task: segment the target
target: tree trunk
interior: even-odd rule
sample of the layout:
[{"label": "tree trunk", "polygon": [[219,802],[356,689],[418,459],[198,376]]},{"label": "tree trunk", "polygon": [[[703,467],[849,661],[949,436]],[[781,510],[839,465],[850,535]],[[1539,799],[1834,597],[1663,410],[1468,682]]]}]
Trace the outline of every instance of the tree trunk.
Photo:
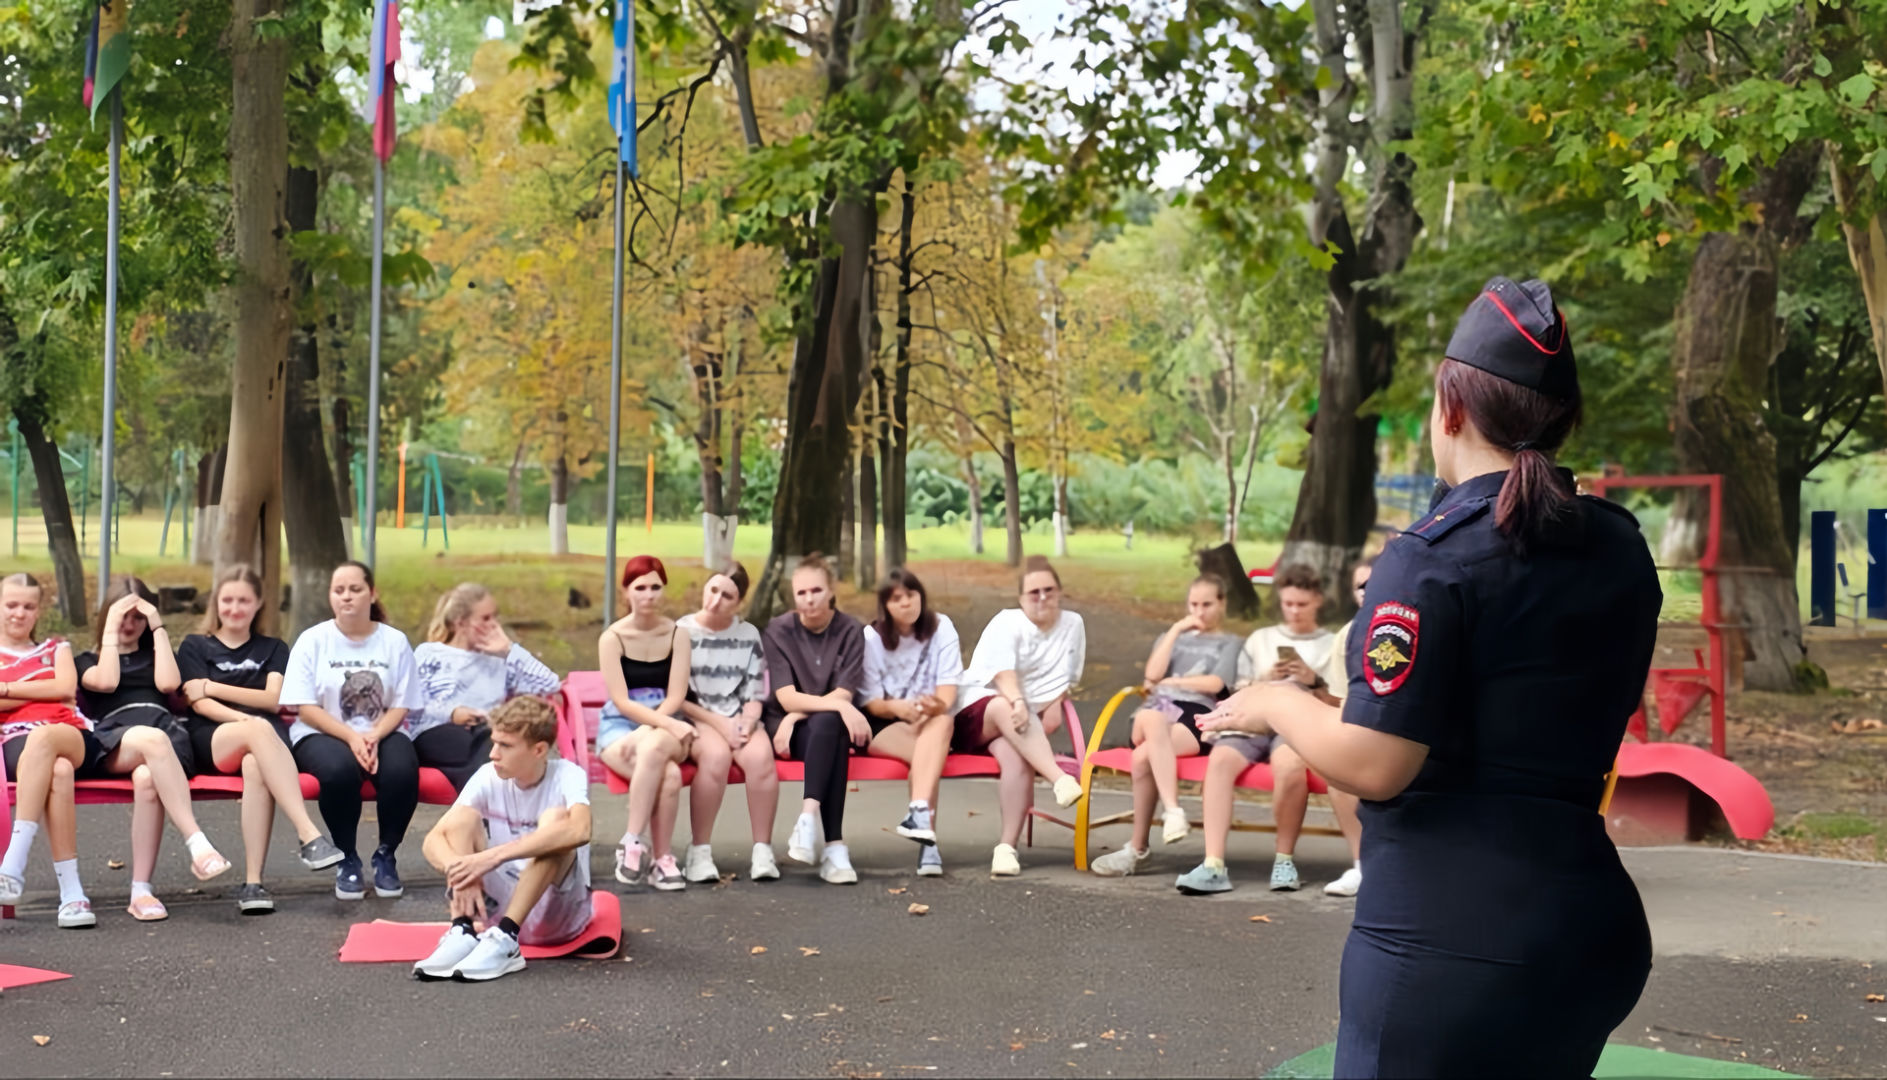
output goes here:
[{"label": "tree trunk", "polygon": [[550,499],[548,513],[549,540],[550,554],[557,556],[568,554],[568,503],[569,469],[566,455],[560,454],[552,463],[550,474]]},{"label": "tree trunk", "polygon": [[31,458],[54,571],[58,609],[67,626],[81,628],[87,625],[90,613],[86,599],[86,576],[75,530],[57,447],[46,434],[37,408],[27,402],[15,402],[14,411],[22,440]]},{"label": "tree trunk", "polygon": [[228,446],[224,443],[199,459],[196,493],[195,530],[192,540],[191,561],[199,565],[211,565],[214,561],[213,553]]},{"label": "tree trunk", "polygon": [[508,515],[519,523],[523,517],[521,486],[521,477],[526,443],[520,439],[514,451],[514,457],[507,473],[506,492],[506,510]]},{"label": "tree trunk", "polygon": [[280,18],[282,0],[236,0],[231,28],[233,104],[230,127],[231,196],[235,212],[235,356],[232,373],[229,455],[215,552],[217,569],[239,561],[255,566],[264,579],[264,604],[256,622],[259,632],[274,633],[280,592],[280,514],[284,379],[292,319],[284,197],[288,165],[285,105],[289,41],[279,34],[257,33],[256,22]]},{"label": "tree trunk", "polygon": [[1227,488],[1227,503],[1222,524],[1222,543],[1235,544],[1237,540],[1239,504],[1239,490],[1236,461],[1234,454],[1234,433],[1228,429],[1220,434],[1220,449]]},{"label": "tree trunk", "polygon": [[[311,318],[298,327],[290,344],[285,391],[282,476],[285,489],[296,497],[283,500],[283,521],[289,544],[291,586],[287,630],[291,636],[330,617],[325,590],[333,567],[348,558],[347,536],[340,517],[340,504],[326,450],[321,415],[319,325]],[[315,170],[291,165],[287,174],[286,213],[290,233],[314,230],[322,179]],[[313,285],[311,268],[298,264],[292,269],[296,289],[304,298]]]},{"label": "tree trunk", "polygon": [[888,400],[888,423],[881,439],[883,497],[881,507],[885,533],[885,562],[887,567],[903,566],[908,560],[908,541],[906,526],[908,516],[907,465],[909,446],[909,393],[911,378],[913,231],[916,201],[908,176],[900,198],[899,246],[894,368]]},{"label": "tree trunk", "polygon": [[831,553],[839,551],[847,466],[851,456],[851,424],[866,364],[860,329],[876,223],[875,198],[867,192],[862,197],[839,200],[828,222],[839,256],[822,260],[815,285],[813,328],[797,342],[788,389],[786,444],[774,503],[772,543],[767,569],[754,593],[753,619],[764,622],[776,609],[780,582],[804,555],[816,551]]},{"label": "tree trunk", "polygon": [[1015,444],[1012,437],[1005,435],[1000,452],[1004,481],[1004,506],[1006,537],[1006,563],[1012,567],[1021,567],[1023,557],[1020,515],[1019,469]]},{"label": "tree trunk", "polygon": [[1805,654],[1794,572],[1777,485],[1778,465],[1775,439],[1763,421],[1762,406],[1771,364],[1778,351],[1777,288],[1777,242],[1771,233],[1753,230],[1748,234],[1712,233],[1701,241],[1676,318],[1676,339],[1673,350],[1676,390],[1674,445],[1679,473],[1716,473],[1723,476],[1721,561],[1732,569],[1720,577],[1725,620],[1739,627],[1745,643],[1744,684],[1754,689],[1786,690],[1796,688]]},{"label": "tree trunk", "polygon": [[[1357,415],[1365,400],[1391,382],[1396,355],[1394,333],[1382,318],[1393,298],[1377,282],[1401,269],[1422,223],[1414,208],[1410,182],[1415,166],[1406,154],[1376,150],[1371,165],[1374,177],[1360,236],[1354,233],[1341,195],[1354,128],[1349,116],[1358,88],[1345,73],[1343,15],[1336,0],[1313,0],[1317,41],[1324,65],[1337,75],[1320,96],[1322,119],[1316,159],[1311,241],[1315,246],[1333,245],[1335,262],[1327,273],[1327,318],[1317,406],[1306,456],[1306,472],[1279,562],[1309,564],[1329,584],[1340,582],[1359,556],[1375,519],[1376,414]],[[1418,35],[1432,3],[1421,4],[1414,31],[1404,32],[1401,4],[1392,0],[1369,0],[1367,22],[1370,38],[1363,57],[1372,88],[1372,140],[1376,148],[1405,143],[1412,135],[1413,114],[1411,74]],[[1328,588],[1324,619],[1347,619],[1356,609],[1348,589]]]},{"label": "tree trunk", "polygon": [[857,484],[857,501],[858,536],[856,556],[856,581],[861,592],[875,589],[877,582],[878,483],[874,445],[875,441],[870,432],[861,434]]},{"label": "tree trunk", "polygon": [[1887,388],[1887,210],[1854,220],[1859,187],[1862,183],[1860,170],[1847,168],[1841,162],[1838,149],[1831,142],[1827,154],[1837,208],[1842,215],[1844,235],[1851,262],[1858,277],[1866,308],[1871,336],[1884,387]]},{"label": "tree trunk", "polygon": [[847,571],[853,567],[857,549],[857,505],[858,470],[855,453],[847,461],[841,477],[841,493],[839,545],[836,551],[828,554],[833,555],[836,575],[841,579],[847,576]]},{"label": "tree trunk", "polygon": [[334,360],[334,383],[336,390],[330,406],[331,430],[331,463],[343,529],[351,553],[357,537],[357,500],[353,482],[352,443],[350,429],[350,405],[346,392],[346,357],[345,344],[337,332],[330,336],[330,355]]},{"label": "tree trunk", "polygon": [[1069,479],[1064,465],[1053,479],[1055,508],[1054,513],[1054,547],[1056,558],[1066,557],[1068,553],[1067,541],[1070,523],[1069,519],[1068,496]]}]

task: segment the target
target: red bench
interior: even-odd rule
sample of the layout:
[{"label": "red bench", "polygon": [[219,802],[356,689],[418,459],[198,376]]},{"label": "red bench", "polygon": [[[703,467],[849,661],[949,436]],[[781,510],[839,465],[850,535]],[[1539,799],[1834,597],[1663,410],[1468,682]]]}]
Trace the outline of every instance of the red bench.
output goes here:
[{"label": "red bench", "polygon": [[[1096,768],[1131,775],[1133,750],[1130,746],[1096,750],[1088,754],[1079,777],[1083,790],[1075,825],[1075,863],[1078,870],[1088,870],[1088,839],[1091,828],[1131,821],[1132,811],[1114,814],[1097,820],[1090,820],[1090,799],[1092,776]],[[1140,687],[1127,687],[1115,693],[1105,707],[1096,725],[1090,745],[1098,747],[1112,719],[1123,702],[1142,693]],[[1237,776],[1236,785],[1239,789],[1271,791],[1275,782],[1269,764],[1259,763],[1248,767]],[[1191,781],[1204,781],[1209,752],[1197,756],[1177,759],[1178,779]],[[1327,787],[1321,777],[1313,772],[1309,774],[1309,790],[1314,793],[1327,793]],[[1241,831],[1276,831],[1274,826],[1234,822],[1233,829]],[[1341,835],[1339,830],[1325,827],[1305,826],[1302,833],[1314,835]]]},{"label": "red bench", "polygon": [[[75,803],[80,805],[125,804],[133,801],[133,782],[127,778],[78,780],[75,784]],[[222,800],[241,798],[243,777],[226,775],[200,775],[189,780],[193,801]],[[434,768],[422,767],[419,772],[419,796],[422,803],[448,805],[456,800],[456,793],[443,773]],[[11,837],[11,807],[16,796],[16,785],[5,776],[4,763],[0,761],[0,838]],[[320,787],[313,775],[302,773],[299,777],[303,799],[315,800]],[[371,799],[376,796],[370,780],[362,785],[363,798]],[[0,919],[14,918],[13,906],[0,907]],[[0,853],[6,849],[0,843]]]},{"label": "red bench", "polygon": [[[599,671],[575,671],[564,680],[559,703],[559,754],[583,767],[593,782],[604,782],[613,794],[627,794],[629,784],[591,755],[601,709],[608,700],[607,686]],[[854,753],[849,762],[848,778],[853,781],[899,781],[909,778],[906,763],[893,759]],[[988,754],[949,754],[942,777],[996,777],[1001,773],[998,761]],[[1078,752],[1087,746],[1080,719],[1072,704],[1064,701],[1064,713],[1070,740]],[[796,760],[777,760],[776,769],[781,781],[804,782],[804,763]],[[1026,842],[1032,843],[1033,822],[1037,817],[1074,830],[1077,825],[1032,807]],[[1081,769],[1077,758],[1058,753],[1057,760],[1073,776]],[[690,762],[682,764],[683,784],[690,783],[697,769]],[[729,783],[742,783],[745,779],[738,765],[730,767]],[[1078,812],[1085,817],[1085,801]]]}]

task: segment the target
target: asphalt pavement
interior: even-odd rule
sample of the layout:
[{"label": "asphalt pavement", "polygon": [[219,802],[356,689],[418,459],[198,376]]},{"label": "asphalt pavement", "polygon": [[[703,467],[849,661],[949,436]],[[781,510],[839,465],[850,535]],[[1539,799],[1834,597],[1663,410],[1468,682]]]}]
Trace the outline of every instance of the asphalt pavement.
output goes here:
[{"label": "asphalt pavement", "polygon": [[[0,962],[68,971],[72,979],[7,991],[0,999],[0,1075],[668,1075],[923,1076],[1258,1075],[1335,1037],[1338,960],[1352,905],[1320,891],[1348,862],[1337,840],[1307,837],[1298,855],[1308,886],[1297,894],[1266,891],[1271,837],[1235,833],[1230,866],[1240,889],[1213,899],[1180,897],[1170,883],[1199,859],[1199,839],[1156,852],[1142,876],[1106,881],[1072,871],[1070,833],[1039,823],[1020,879],[990,880],[986,865],[998,822],[993,783],[950,781],[939,821],[948,876],[915,878],[915,846],[889,831],[903,810],[901,785],[863,784],[847,814],[859,885],[827,887],[807,868],[785,863],[785,880],[758,884],[737,878],[671,895],[623,888],[624,950],[609,960],[543,960],[492,984],[414,983],[404,965],[340,964],[335,957],[350,922],[383,918],[425,922],[443,917],[440,878],[420,861],[417,840],[441,809],[424,807],[403,850],[408,889],[402,900],[335,901],[329,875],[304,872],[281,841],[269,860],[275,915],[239,916],[228,879],[200,887],[189,877],[178,837],[169,834],[156,886],[172,912],[165,923],[137,924],[123,913],[128,875],[106,864],[126,858],[126,807],[81,807],[82,864],[101,924],[88,932],[55,929],[56,896],[42,846],[35,854],[19,919],[0,926]],[[1887,1074],[1887,1004],[1866,999],[1887,992],[1887,867],[1690,848],[1627,851],[1653,920],[1657,964],[1641,1004],[1614,1041],[1818,1076]],[[745,813],[737,787],[724,808],[715,852],[724,875],[745,871]],[[236,803],[201,806],[206,831],[240,867]],[[624,809],[599,787],[597,837],[618,835]],[[608,842],[592,849],[598,887],[612,887]],[[1124,842],[1118,827],[1096,834],[1102,851]],[[1100,793],[1098,810],[1123,807],[1121,794]],[[1263,820],[1263,805],[1241,807],[1241,817]],[[777,836],[783,860],[789,797]]]}]

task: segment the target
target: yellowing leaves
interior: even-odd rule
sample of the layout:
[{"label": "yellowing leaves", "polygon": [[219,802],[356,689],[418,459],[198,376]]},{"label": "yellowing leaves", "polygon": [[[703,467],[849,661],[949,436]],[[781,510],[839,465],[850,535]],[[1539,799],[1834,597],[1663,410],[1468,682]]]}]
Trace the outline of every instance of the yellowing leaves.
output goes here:
[{"label": "yellowing leaves", "polygon": [[1608,149],[1613,148],[1623,148],[1629,146],[1629,140],[1615,130],[1608,130],[1606,137],[1607,145]]}]

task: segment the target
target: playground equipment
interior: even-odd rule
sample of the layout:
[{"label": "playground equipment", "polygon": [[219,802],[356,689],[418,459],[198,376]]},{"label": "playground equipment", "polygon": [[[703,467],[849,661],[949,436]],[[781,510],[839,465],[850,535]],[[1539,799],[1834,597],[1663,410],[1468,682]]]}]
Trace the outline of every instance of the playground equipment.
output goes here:
[{"label": "playground equipment", "polygon": [[[429,542],[430,522],[435,509],[440,520],[442,543],[445,550],[450,550],[446,510],[443,497],[443,480],[437,454],[428,452],[423,460],[421,509],[422,517],[422,548],[426,547]],[[404,475],[404,454],[401,470]],[[400,500],[404,501],[403,489]]]},{"label": "playground equipment", "polygon": [[180,510],[182,531],[181,550],[186,553],[190,550],[191,512],[185,505],[189,498],[190,486],[187,467],[188,456],[183,449],[173,450],[174,485],[167,486],[165,493],[164,521],[160,537],[159,557],[165,557],[173,510]]},{"label": "playground equipment", "polygon": [[1656,833],[1696,839],[1708,828],[1714,807],[1738,838],[1755,839],[1765,835],[1774,821],[1774,806],[1760,782],[1728,759],[1725,734],[1725,631],[1738,628],[1723,621],[1718,580],[1721,574],[1741,570],[1721,565],[1722,476],[1710,475],[1647,476],[1604,475],[1589,481],[1588,491],[1601,497],[1614,488],[1704,488],[1708,496],[1708,520],[1705,549],[1694,568],[1701,575],[1701,627],[1706,637],[1706,650],[1693,650],[1694,667],[1651,669],[1647,689],[1656,706],[1660,731],[1670,736],[1702,701],[1709,700],[1710,748],[1669,741],[1651,742],[1644,704],[1631,716],[1616,764],[1616,786],[1609,803],[1608,823],[1616,830],[1632,823]]},{"label": "playground equipment", "polygon": [[[1864,626],[1863,604],[1865,600],[1867,618],[1887,619],[1887,523],[1887,509],[1869,509],[1866,514],[1865,549],[1860,538],[1838,520],[1835,511],[1815,511],[1810,514],[1811,583],[1810,588],[1811,625],[1835,627],[1838,621],[1836,581],[1846,590],[1852,608],[1850,617],[1858,635]],[[1867,566],[1866,582],[1850,581],[1848,565]]]}]

